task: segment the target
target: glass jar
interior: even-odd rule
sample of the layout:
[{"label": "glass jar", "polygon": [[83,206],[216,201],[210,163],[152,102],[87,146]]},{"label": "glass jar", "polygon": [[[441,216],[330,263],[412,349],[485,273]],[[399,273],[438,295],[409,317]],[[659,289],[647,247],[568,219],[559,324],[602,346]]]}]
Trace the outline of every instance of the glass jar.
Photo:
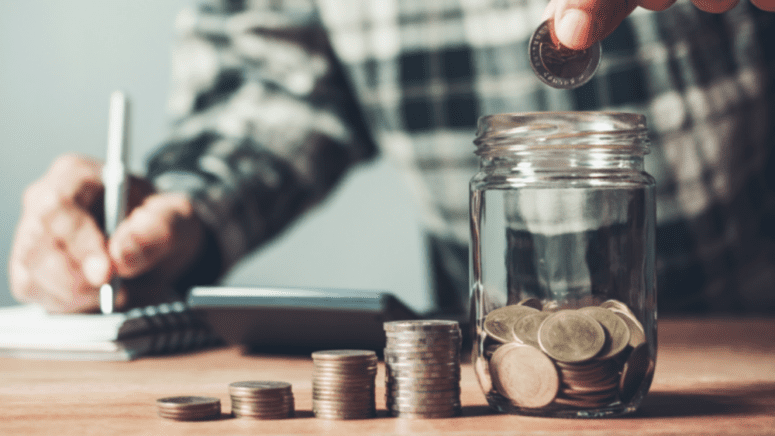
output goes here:
[{"label": "glass jar", "polygon": [[651,385],[656,359],[655,218],[655,181],[644,169],[644,155],[649,152],[645,117],[636,114],[589,112],[503,114],[481,117],[475,142],[481,167],[470,183],[471,266],[470,277],[474,332],[473,361],[479,382],[492,408],[505,413],[560,417],[598,417],[624,414],[636,410]]}]

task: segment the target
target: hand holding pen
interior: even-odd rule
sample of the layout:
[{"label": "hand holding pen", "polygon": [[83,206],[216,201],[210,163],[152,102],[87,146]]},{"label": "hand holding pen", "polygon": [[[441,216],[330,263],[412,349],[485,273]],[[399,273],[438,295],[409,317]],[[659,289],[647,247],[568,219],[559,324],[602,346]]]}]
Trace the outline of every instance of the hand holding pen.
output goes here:
[{"label": "hand holding pen", "polygon": [[203,226],[194,213],[192,205],[187,196],[176,193],[155,193],[149,183],[143,179],[129,176],[127,214],[107,236],[100,223],[108,187],[103,185],[103,168],[108,165],[87,157],[70,154],[57,158],[46,173],[27,188],[22,201],[22,211],[15,234],[9,265],[11,291],[18,301],[40,304],[50,312],[94,312],[100,309],[99,289],[114,278],[121,278],[121,284],[112,289],[115,293],[114,308],[119,310],[152,302],[158,291],[167,289],[185,273],[203,246]]}]

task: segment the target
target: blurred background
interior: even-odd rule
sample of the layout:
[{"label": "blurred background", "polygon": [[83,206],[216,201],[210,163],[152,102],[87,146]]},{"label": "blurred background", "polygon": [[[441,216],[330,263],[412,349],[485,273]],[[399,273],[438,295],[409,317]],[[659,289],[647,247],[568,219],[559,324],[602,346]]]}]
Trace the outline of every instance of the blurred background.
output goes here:
[{"label": "blurred background", "polygon": [[[194,5],[194,0],[1,0],[0,5],[0,266],[0,306],[15,304],[8,287],[8,260],[24,188],[44,173],[55,157],[68,151],[104,159],[109,92],[124,89],[132,99],[132,122],[130,136],[132,172],[143,174],[147,155],[164,139],[167,125],[166,106],[175,15],[184,7]],[[392,292],[416,311],[425,311],[431,306],[424,248],[416,211],[412,208],[407,190],[388,161],[380,159],[351,173],[327,201],[272,243],[241,263],[227,278],[225,284],[253,286],[290,286],[376,290]]]}]

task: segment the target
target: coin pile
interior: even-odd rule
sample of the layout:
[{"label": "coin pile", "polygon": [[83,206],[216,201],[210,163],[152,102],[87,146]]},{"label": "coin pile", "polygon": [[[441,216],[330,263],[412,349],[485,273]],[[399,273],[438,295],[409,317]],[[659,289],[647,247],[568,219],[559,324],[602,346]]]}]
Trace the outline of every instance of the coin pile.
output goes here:
[{"label": "coin pile", "polygon": [[171,419],[181,421],[188,421],[212,419],[220,417],[221,411],[220,399],[213,397],[189,396],[177,396],[173,397],[162,398],[157,400],[158,415],[163,418]]},{"label": "coin pile", "polygon": [[313,380],[313,413],[317,418],[332,419],[362,419],[376,416],[375,395],[375,379],[377,368],[377,357],[375,352],[370,350],[327,350],[313,352],[312,357],[314,365]]},{"label": "coin pile", "polygon": [[540,301],[530,298],[517,304],[499,308],[489,313],[484,320],[484,356],[489,362],[478,360],[473,363],[484,390],[493,391],[508,399],[514,406],[525,408],[562,407],[593,409],[631,400],[653,367],[643,326],[625,304],[616,300],[609,300],[598,306],[589,306],[574,310],[541,310]]},{"label": "coin pile", "polygon": [[384,355],[386,374],[386,406],[391,415],[400,417],[417,418],[441,418],[459,415],[461,411],[460,396],[460,361],[461,333],[458,322],[442,320],[424,320],[420,321],[394,321],[384,323],[387,339]]},{"label": "coin pile", "polygon": [[232,414],[236,417],[240,417],[264,420],[289,418],[294,416],[294,399],[290,383],[278,381],[242,381],[229,384]]}]

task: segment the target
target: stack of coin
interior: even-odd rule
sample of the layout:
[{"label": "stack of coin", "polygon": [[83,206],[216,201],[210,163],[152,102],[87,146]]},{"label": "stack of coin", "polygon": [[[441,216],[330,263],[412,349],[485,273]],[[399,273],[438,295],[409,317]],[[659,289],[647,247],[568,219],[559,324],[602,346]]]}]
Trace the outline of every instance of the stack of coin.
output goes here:
[{"label": "stack of coin", "polygon": [[388,411],[394,416],[413,418],[441,418],[459,415],[461,411],[460,398],[460,362],[461,332],[457,321],[435,320],[423,320],[421,321],[394,321],[384,323],[387,339],[384,355],[386,371],[386,403]]},{"label": "stack of coin", "polygon": [[376,416],[375,395],[375,379],[377,368],[377,357],[375,352],[370,350],[328,350],[312,352],[314,366],[313,379],[313,412],[316,417],[326,419],[362,419]]},{"label": "stack of coin", "polygon": [[229,391],[231,398],[232,412],[235,417],[241,417],[265,420],[289,418],[294,416],[294,399],[290,383],[279,381],[242,381],[229,384]]},{"label": "stack of coin", "polygon": [[220,417],[221,411],[220,399],[213,397],[187,396],[171,397],[157,399],[158,415],[164,418],[182,421],[189,421],[211,419]]},{"label": "stack of coin", "polygon": [[489,363],[479,362],[476,366],[480,382],[518,407],[527,408],[539,408],[551,406],[592,409],[630,400],[653,369],[653,362],[650,358],[644,328],[624,302],[609,300],[597,306],[589,306],[574,310],[546,310],[531,299],[516,304],[499,308],[489,313],[483,322],[484,338],[482,359],[488,359]]}]

